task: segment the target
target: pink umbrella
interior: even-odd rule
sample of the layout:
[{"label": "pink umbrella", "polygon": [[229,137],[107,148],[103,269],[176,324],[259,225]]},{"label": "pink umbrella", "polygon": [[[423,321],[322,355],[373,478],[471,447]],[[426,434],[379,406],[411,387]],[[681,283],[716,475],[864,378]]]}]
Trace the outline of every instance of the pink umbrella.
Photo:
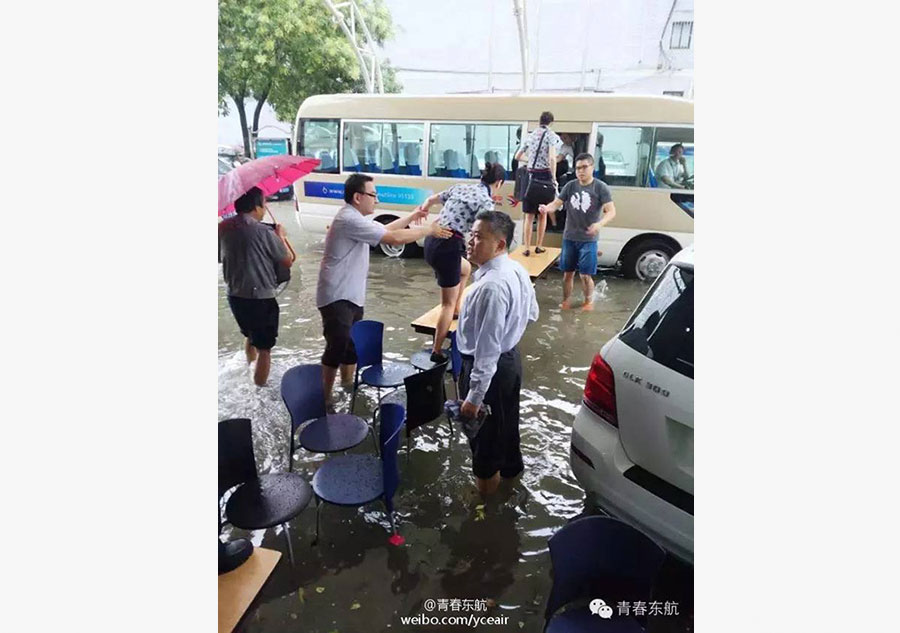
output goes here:
[{"label": "pink umbrella", "polygon": [[254,160],[239,166],[218,179],[218,216],[224,216],[234,211],[234,201],[254,186],[260,188],[264,195],[270,195],[290,185],[297,180],[310,173],[320,164],[320,160],[306,157],[289,155],[276,155]]}]

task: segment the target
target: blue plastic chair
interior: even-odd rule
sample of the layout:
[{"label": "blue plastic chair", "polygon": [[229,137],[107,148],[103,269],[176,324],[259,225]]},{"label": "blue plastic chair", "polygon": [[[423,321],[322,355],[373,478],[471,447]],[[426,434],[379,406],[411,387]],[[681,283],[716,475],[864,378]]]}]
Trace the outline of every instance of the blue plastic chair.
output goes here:
[{"label": "blue plastic chair", "polygon": [[321,507],[326,504],[354,507],[363,506],[382,497],[391,524],[392,534],[396,537],[397,533],[393,515],[393,498],[399,483],[399,472],[397,453],[401,432],[404,426],[405,412],[400,404],[384,404],[380,409],[381,422],[379,435],[381,450],[381,459],[374,455],[349,454],[333,457],[320,466],[313,478],[312,485],[317,507],[316,526],[316,539],[313,544],[318,543]]},{"label": "blue plastic chair", "polygon": [[[444,384],[444,377],[447,367],[447,363],[435,364],[430,368],[407,377],[404,381],[405,393],[405,415],[404,422],[406,430],[407,444],[407,462],[411,453],[411,437],[412,431],[445,415],[444,406],[446,399]],[[395,400],[393,394],[385,397],[381,407],[388,406],[388,400]],[[454,430],[451,419],[447,418],[449,428],[452,436]]]},{"label": "blue plastic chair", "polygon": [[291,416],[289,467],[291,472],[295,447],[295,438],[298,428],[303,427],[297,439],[302,447],[313,452],[329,453],[347,450],[361,443],[365,438],[367,433],[372,433],[373,445],[375,441],[374,431],[364,419],[351,414],[327,414],[326,410],[321,365],[298,365],[285,372],[281,384],[281,396]]},{"label": "blue plastic chair", "polygon": [[384,324],[373,320],[362,320],[355,323],[352,328],[351,333],[357,356],[357,366],[351,403],[351,413],[355,408],[355,402],[358,391],[361,386],[368,386],[375,387],[378,392],[378,403],[381,403],[381,389],[398,389],[403,383],[404,378],[416,372],[415,368],[411,364],[384,361],[382,348]]},{"label": "blue plastic chair", "polygon": [[[561,529],[549,539],[549,545],[553,574],[553,582],[545,613],[545,633],[570,633],[590,631],[643,631],[641,624],[631,617],[618,615],[616,608],[618,600],[649,601],[655,580],[665,557],[665,551],[641,532],[617,519],[600,516],[591,516],[576,520]],[[558,613],[561,608],[578,600],[589,600],[601,598],[614,610],[612,619],[605,619],[591,613],[587,605]]]}]

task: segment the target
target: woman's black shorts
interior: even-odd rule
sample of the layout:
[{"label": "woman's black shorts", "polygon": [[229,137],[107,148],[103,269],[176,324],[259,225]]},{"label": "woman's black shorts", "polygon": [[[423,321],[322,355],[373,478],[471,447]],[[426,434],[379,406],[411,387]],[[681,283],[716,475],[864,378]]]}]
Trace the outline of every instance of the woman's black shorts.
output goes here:
[{"label": "woman's black shorts", "polygon": [[456,233],[447,240],[430,236],[425,239],[424,250],[425,261],[433,268],[438,284],[441,288],[451,288],[459,284],[461,280],[461,260],[465,256],[466,250],[464,239]]}]

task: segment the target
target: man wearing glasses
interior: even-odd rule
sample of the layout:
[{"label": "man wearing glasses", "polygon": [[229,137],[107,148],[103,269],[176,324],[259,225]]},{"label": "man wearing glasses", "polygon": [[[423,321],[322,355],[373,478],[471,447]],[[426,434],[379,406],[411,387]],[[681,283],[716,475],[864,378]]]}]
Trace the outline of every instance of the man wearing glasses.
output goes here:
[{"label": "man wearing glasses", "polygon": [[[325,248],[318,279],[316,301],[322,317],[326,346],[322,358],[324,391],[329,407],[333,409],[332,390],[339,366],[344,387],[352,384],[356,368],[357,356],[351,336],[352,325],[363,318],[370,248],[379,244],[402,245],[422,239],[429,235],[446,239],[452,235],[451,231],[436,224],[421,224],[428,215],[428,210],[417,210],[384,226],[372,218],[377,202],[377,194],[372,176],[354,173],[344,183],[344,199],[346,203],[337,213],[326,235]],[[408,228],[414,221],[418,226]]]},{"label": "man wearing glasses", "polygon": [[597,245],[599,230],[616,216],[609,187],[601,181],[593,178],[594,159],[590,153],[581,153],[575,159],[575,169],[576,179],[566,183],[553,202],[539,207],[540,213],[557,210],[565,204],[566,214],[562,252],[560,258],[560,268],[564,273],[564,287],[563,300],[560,306],[563,310],[571,308],[570,300],[574,284],[574,273],[577,268],[581,279],[584,296],[583,311],[592,310],[594,286],[592,275],[596,273],[598,260]]}]

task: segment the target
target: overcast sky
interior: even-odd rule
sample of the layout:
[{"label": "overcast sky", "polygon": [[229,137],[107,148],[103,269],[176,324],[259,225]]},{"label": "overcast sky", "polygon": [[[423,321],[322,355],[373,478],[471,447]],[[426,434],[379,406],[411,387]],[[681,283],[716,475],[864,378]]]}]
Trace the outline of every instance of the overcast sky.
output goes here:
[{"label": "overcast sky", "polygon": [[[529,73],[537,57],[540,71],[555,73],[538,76],[536,89],[576,89],[580,86],[582,64],[589,71],[603,68],[604,77],[611,71],[655,67],[657,63],[658,40],[673,0],[527,0],[530,49]],[[396,29],[396,36],[384,47],[384,55],[397,68],[466,71],[486,73],[490,65],[496,74],[492,79],[496,90],[519,90],[521,86],[521,65],[516,22],[510,0],[387,0]],[[459,74],[399,72],[405,94],[429,94],[485,90],[489,87],[486,74]],[[219,118],[219,144],[241,144],[241,136],[237,115]],[[268,106],[261,115],[261,126],[276,126],[261,131],[261,136],[289,136],[290,124],[279,123]],[[589,89],[600,79],[596,72],[588,72],[585,83]],[[679,6],[693,6],[692,1],[680,0]],[[248,117],[253,105],[248,105]]]}]

